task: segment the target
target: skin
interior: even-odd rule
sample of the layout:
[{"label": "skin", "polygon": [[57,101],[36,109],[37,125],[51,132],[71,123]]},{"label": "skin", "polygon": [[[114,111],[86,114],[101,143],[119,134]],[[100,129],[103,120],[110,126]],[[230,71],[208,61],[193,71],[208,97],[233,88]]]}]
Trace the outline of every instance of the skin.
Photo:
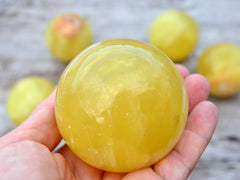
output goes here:
[{"label": "skin", "polygon": [[206,78],[198,74],[190,74],[186,68],[180,65],[176,65],[184,78],[189,97],[189,115],[185,129],[179,142],[169,154],[164,158],[151,167],[142,169],[125,174],[117,173],[104,172],[85,163],[74,155],[66,145],[62,147],[57,151],[52,152],[61,140],[61,136],[57,128],[54,111],[55,91],[44,101],[37,107],[25,122],[15,129],[4,136],[0,140],[0,176],[2,180],[9,179],[26,179],[43,180],[61,179],[68,180],[73,179],[90,180],[88,179],[97,180],[116,180],[120,179],[127,180],[142,180],[149,179],[154,180],[175,179],[179,180],[187,178],[194,168],[211,138],[216,127],[218,116],[218,110],[214,104],[206,100],[210,91],[210,85]]}]

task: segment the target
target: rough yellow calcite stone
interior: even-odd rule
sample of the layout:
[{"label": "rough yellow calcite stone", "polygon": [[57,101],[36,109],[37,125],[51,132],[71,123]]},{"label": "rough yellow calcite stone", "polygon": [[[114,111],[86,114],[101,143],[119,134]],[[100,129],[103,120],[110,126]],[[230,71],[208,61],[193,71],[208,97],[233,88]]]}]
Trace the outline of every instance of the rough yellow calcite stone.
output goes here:
[{"label": "rough yellow calcite stone", "polygon": [[56,118],[59,129],[62,136],[72,151],[80,158],[93,166],[103,170],[115,172],[127,172],[152,165],[158,161],[171,151],[179,139],[184,128],[188,110],[188,99],[183,79],[171,60],[155,47],[139,41],[124,39],[116,39],[102,42],[90,47],[77,56],[68,66],[63,73],[59,82],[56,98]]}]

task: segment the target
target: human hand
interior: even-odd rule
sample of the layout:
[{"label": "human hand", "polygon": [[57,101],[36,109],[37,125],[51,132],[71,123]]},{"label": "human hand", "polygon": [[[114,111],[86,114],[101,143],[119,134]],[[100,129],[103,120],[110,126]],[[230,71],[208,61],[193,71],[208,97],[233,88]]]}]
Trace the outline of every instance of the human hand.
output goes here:
[{"label": "human hand", "polygon": [[61,137],[56,124],[54,108],[55,96],[55,91],[44,101],[37,107],[25,122],[15,129],[4,136],[0,140],[0,176],[2,180],[7,179],[25,179],[44,180],[67,179],[96,180],[94,179],[115,180],[121,179],[128,180],[140,180],[149,179],[153,180],[170,179],[185,179],[189,176],[199,159],[202,153],[208,144],[215,129],[218,117],[218,111],[215,105],[206,100],[210,90],[210,86],[208,82],[203,76],[195,74],[190,75],[187,69],[180,65],[176,65],[184,78],[189,98],[189,114],[185,129],[179,142],[169,154],[164,158],[151,167],[138,170],[128,173],[117,173],[105,172],[95,168],[87,164],[74,155],[69,148],[65,145],[56,152],[52,152],[55,147],[59,144]]}]

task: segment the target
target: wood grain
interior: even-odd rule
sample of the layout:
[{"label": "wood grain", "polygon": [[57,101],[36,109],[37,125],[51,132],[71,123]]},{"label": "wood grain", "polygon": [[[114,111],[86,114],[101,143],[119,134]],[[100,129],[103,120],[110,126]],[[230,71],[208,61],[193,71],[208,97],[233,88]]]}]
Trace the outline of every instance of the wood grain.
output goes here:
[{"label": "wood grain", "polygon": [[[0,137],[14,128],[7,115],[5,105],[9,89],[13,86],[16,81],[23,77],[33,75],[40,75],[49,79],[57,84],[59,78],[66,65],[54,59],[47,49],[45,43],[44,34],[48,21],[57,15],[69,11],[79,13],[86,17],[89,21],[93,29],[95,42],[113,38],[132,38],[148,42],[148,36],[149,28],[154,18],[160,13],[168,9],[178,8],[183,10],[190,14],[198,23],[200,31],[200,39],[197,47],[193,54],[183,63],[193,73],[195,72],[197,60],[203,51],[208,47],[219,42],[231,42],[240,45],[240,0],[211,0],[207,1],[187,0],[163,0],[159,1],[155,0],[123,0],[119,1],[109,0],[67,0],[43,0],[39,1],[35,0],[21,0],[17,1],[11,0],[0,0],[0,118]],[[189,179],[197,180],[204,179],[209,180],[222,179],[224,180],[231,179],[235,180],[240,178],[240,93],[236,96],[225,100],[210,98],[218,107],[220,112],[220,116],[218,125],[212,140]]]}]

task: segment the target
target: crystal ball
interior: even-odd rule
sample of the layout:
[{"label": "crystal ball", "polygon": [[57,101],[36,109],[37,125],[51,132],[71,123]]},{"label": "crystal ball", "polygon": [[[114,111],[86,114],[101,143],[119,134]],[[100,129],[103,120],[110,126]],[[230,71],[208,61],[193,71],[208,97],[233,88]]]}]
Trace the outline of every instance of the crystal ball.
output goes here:
[{"label": "crystal ball", "polygon": [[158,49],[144,42],[128,39],[114,39],[98,43],[88,48],[82,52],[67,66],[60,79],[57,90],[55,106],[57,124],[61,134],[66,143],[73,152],[81,159],[87,163],[95,167],[106,171],[115,172],[129,172],[141,168],[151,166],[169,153],[178,141],[184,129],[188,111],[188,98],[183,79],[173,62],[164,54]]},{"label": "crystal ball", "polygon": [[49,96],[52,91],[54,90],[55,86],[52,82],[45,78],[38,76],[30,76],[21,79],[10,89],[7,101],[7,108],[8,114],[13,123],[17,126],[24,122],[36,107],[39,103]]},{"label": "crystal ball", "polygon": [[149,37],[150,41],[153,45],[157,47],[165,53],[175,62],[179,62],[185,60],[194,50],[197,44],[198,40],[198,27],[196,21],[188,14],[180,10],[169,10],[158,16],[156,18],[153,22],[150,31]]},{"label": "crystal ball", "polygon": [[240,90],[240,49],[237,45],[229,43],[218,43],[206,49],[202,54],[198,61],[197,70],[198,73],[204,75],[209,81],[211,85],[211,89],[210,94],[213,96],[220,98],[227,98],[236,95]]}]

